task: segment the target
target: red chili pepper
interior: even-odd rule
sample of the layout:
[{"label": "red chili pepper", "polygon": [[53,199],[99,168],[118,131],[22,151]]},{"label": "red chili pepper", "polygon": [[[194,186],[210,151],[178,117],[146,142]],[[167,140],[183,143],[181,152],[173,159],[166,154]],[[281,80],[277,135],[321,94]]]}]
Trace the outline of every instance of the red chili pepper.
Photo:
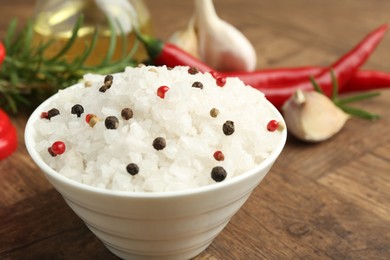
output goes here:
[{"label": "red chili pepper", "polygon": [[390,88],[390,73],[379,71],[368,71],[362,70],[364,71],[357,71],[340,92],[341,93],[357,92],[362,91],[367,91],[377,89]]},{"label": "red chili pepper", "polygon": [[145,35],[137,34],[137,36],[144,45],[153,64],[160,66],[165,65],[169,67],[182,66],[187,66],[196,68],[202,72],[209,72],[214,70],[206,64],[190,54],[173,44],[163,42],[159,40]]},{"label": "red chili pepper", "polygon": [[[302,80],[308,82],[309,76],[316,76],[329,74],[329,68],[321,69],[317,67],[299,67],[295,68],[286,68],[278,69],[260,70],[252,72],[217,72],[218,76],[227,77],[238,77],[246,84],[256,88],[261,88],[271,86],[275,86],[294,83],[302,81]],[[338,78],[341,89],[348,80],[358,68],[360,66],[364,63],[379,43],[387,30],[388,26],[385,24],[373,31],[354,48],[331,66],[335,72]],[[324,82],[324,76],[321,80],[317,78],[323,85],[325,81],[330,86],[329,78],[328,76]],[[327,94],[331,92],[331,87],[325,86],[322,87],[326,89]]]},{"label": "red chili pepper", "polygon": [[4,46],[2,42],[0,42],[0,65],[2,64],[3,60],[4,60],[6,55],[6,51]]},{"label": "red chili pepper", "polygon": [[266,69],[258,70],[251,72],[217,72],[216,75],[224,77],[237,77],[241,79],[246,84],[252,86],[261,87],[265,87],[275,85],[289,84],[300,81],[308,79],[311,75],[315,76],[323,72],[325,68],[321,67],[305,66],[303,67],[284,68]]},{"label": "red chili pepper", "polygon": [[[305,66],[303,67],[279,68],[264,70],[258,70],[254,76],[250,78],[250,72],[233,72],[228,74],[233,77],[236,73],[242,75],[248,74],[246,84],[251,85],[251,81],[256,84],[260,85],[264,84],[264,88],[274,85],[282,86],[283,83],[287,83],[292,84],[292,83],[307,79],[311,75],[315,76],[321,73],[325,68],[323,67]],[[349,81],[345,85],[343,89],[340,93],[344,93],[364,91],[379,89],[390,88],[390,73],[386,72],[370,70],[359,70],[354,73]],[[215,75],[222,75],[219,73]],[[246,79],[246,76],[242,77]]]},{"label": "red chili pepper", "polygon": [[[7,114],[1,109],[0,110],[0,160],[7,158],[9,156],[16,150],[18,141],[17,140],[17,133],[16,129],[9,118]],[[5,47],[4,46],[2,42],[0,42],[0,66],[4,60],[6,53]]]},{"label": "red chili pepper", "polygon": [[0,160],[7,158],[9,156],[16,150],[18,141],[17,140],[17,133],[16,129],[12,123],[8,116],[4,111],[0,109]]},{"label": "red chili pepper", "polygon": [[[358,69],[367,59],[381,40],[389,27],[385,24],[375,30],[368,35],[353,49],[342,57],[328,68],[324,69],[321,73],[316,76],[315,79],[328,97],[332,95],[333,86],[330,73],[332,69],[338,81],[340,91],[342,91],[344,87]],[[265,87],[261,86],[262,87],[251,86],[262,91],[271,103],[276,107],[280,109],[286,100],[298,89],[309,91],[313,89],[312,82],[308,79],[301,82],[281,85],[274,85]]]}]

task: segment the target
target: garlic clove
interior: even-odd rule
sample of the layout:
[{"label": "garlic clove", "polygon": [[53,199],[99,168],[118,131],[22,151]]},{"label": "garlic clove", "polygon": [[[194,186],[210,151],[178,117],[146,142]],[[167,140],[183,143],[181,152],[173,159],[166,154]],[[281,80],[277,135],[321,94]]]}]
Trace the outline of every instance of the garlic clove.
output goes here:
[{"label": "garlic clove", "polygon": [[309,92],[305,92],[298,90],[283,106],[282,109],[287,128],[294,136],[301,140],[311,142],[318,142],[326,140],[333,136],[340,131],[350,116],[336,106],[329,98],[324,95],[314,91]]},{"label": "garlic clove", "polygon": [[212,0],[195,0],[195,18],[198,37],[198,45],[200,57],[203,61],[219,71],[251,71],[256,68],[257,56],[254,48],[247,38],[237,29],[227,22],[222,20],[217,15]]},{"label": "garlic clove", "polygon": [[198,41],[195,26],[195,22],[194,18],[191,18],[187,26],[184,30],[181,30],[176,32],[170,37],[168,41],[173,44],[174,44],[189,53],[195,57],[199,58],[198,43]]}]

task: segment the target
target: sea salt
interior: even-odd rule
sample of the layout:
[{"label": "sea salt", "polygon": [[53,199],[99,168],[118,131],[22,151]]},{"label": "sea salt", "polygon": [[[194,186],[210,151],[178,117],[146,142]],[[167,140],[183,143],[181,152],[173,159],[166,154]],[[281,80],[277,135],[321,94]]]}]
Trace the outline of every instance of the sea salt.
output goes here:
[{"label": "sea salt", "polygon": [[[60,91],[52,101],[42,112],[57,108],[61,114],[49,119],[42,118],[36,121],[36,149],[48,165],[66,177],[82,183],[104,189],[134,192],[159,192],[189,189],[212,184],[219,185],[211,176],[211,170],[217,166],[223,167],[227,173],[225,181],[246,172],[266,159],[281,139],[281,131],[269,132],[265,127],[270,120],[280,120],[279,115],[271,109],[263,94],[235,78],[227,78],[224,86],[220,88],[210,73],[188,74],[188,67],[177,67],[170,69],[164,67],[145,66],[136,68],[127,68],[124,72],[113,74],[113,84],[104,93],[98,90],[104,83],[105,75],[86,74],[83,79],[91,84],[87,88],[83,82]],[[64,154],[53,157],[47,151],[48,147],[57,140],[64,142],[67,148]],[[118,129],[106,129],[104,121],[107,116],[115,116],[119,119]],[[158,137],[163,137],[167,145],[161,150],[156,150],[153,146],[153,140]],[[223,124],[228,121],[234,122],[234,131],[229,136],[223,133]],[[121,117],[122,108],[132,108],[134,117],[126,120]],[[131,162],[138,166],[139,172],[133,176],[126,171],[126,167]],[[71,112],[71,108],[76,104],[80,104],[85,111],[79,117]],[[98,122],[92,127],[86,121],[87,113],[96,115]],[[157,89],[162,86],[169,86],[164,98],[157,96]],[[214,151],[222,151],[225,159],[219,162],[213,157]],[[204,88],[193,87],[193,82],[200,82]]]}]

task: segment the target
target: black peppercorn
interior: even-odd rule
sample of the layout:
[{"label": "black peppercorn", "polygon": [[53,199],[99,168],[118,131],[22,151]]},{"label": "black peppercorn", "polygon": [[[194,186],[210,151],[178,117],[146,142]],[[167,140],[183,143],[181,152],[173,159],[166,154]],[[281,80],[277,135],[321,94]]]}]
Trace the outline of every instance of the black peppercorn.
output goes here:
[{"label": "black peppercorn", "polygon": [[226,170],[222,167],[221,166],[217,166],[213,168],[211,172],[211,177],[214,181],[219,182],[223,181],[226,178],[227,174]]},{"label": "black peppercorn", "polygon": [[194,67],[190,67],[188,70],[188,73],[192,75],[194,75],[198,73],[200,71],[198,69]]},{"label": "black peppercorn", "polygon": [[126,169],[129,174],[134,176],[135,175],[139,173],[139,166],[138,168],[137,164],[133,163],[131,163],[127,165],[126,168]]},{"label": "black peppercorn", "polygon": [[59,110],[55,108],[50,109],[47,113],[47,119],[51,119],[51,118],[60,114]]},{"label": "black peppercorn", "polygon": [[128,120],[132,118],[133,116],[133,110],[130,108],[123,108],[121,112],[121,115],[123,119]]},{"label": "black peppercorn", "polygon": [[166,146],[166,140],[162,137],[158,137],[154,139],[153,143],[153,147],[157,150],[161,150],[165,148]]},{"label": "black peppercorn", "polygon": [[104,85],[99,88],[99,91],[104,93],[105,92],[110,88],[113,82],[113,76],[111,75],[106,75],[106,77],[104,79]]},{"label": "black peppercorn", "polygon": [[74,105],[71,109],[71,112],[72,114],[76,114],[78,118],[79,117],[80,117],[83,112],[84,114],[84,108],[79,104]]},{"label": "black peppercorn", "polygon": [[229,120],[227,121],[223,124],[223,130],[224,134],[228,136],[233,134],[235,130],[234,127],[234,122]]},{"label": "black peppercorn", "polygon": [[113,81],[113,76],[111,75],[106,75],[104,81],[105,84],[108,83],[111,85]]},{"label": "black peppercorn", "polygon": [[102,93],[106,92],[106,90],[110,87],[108,87],[105,85],[104,85],[99,88],[99,92],[104,92]]},{"label": "black peppercorn", "polygon": [[201,82],[197,81],[193,83],[192,86],[192,87],[196,88],[203,89],[203,84]]},{"label": "black peppercorn", "polygon": [[105,120],[105,125],[107,129],[117,129],[119,124],[119,120],[114,116],[108,116]]}]

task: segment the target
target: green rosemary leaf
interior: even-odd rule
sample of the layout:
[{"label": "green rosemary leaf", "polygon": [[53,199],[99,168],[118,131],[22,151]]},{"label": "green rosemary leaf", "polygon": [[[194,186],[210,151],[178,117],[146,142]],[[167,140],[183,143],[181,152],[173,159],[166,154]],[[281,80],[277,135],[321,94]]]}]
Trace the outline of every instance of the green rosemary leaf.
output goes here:
[{"label": "green rosemary leaf", "polygon": [[19,57],[21,52],[23,48],[23,45],[25,33],[25,28],[22,32],[16,35],[11,43],[10,49],[8,53],[6,54],[11,55],[13,55],[17,57]]},{"label": "green rosemary leaf", "polygon": [[46,43],[42,44],[42,43],[38,45],[39,46],[35,48],[33,56],[37,57],[36,58],[35,61],[35,67],[33,71],[33,72],[36,76],[40,71],[42,66],[42,64],[44,61],[44,52],[54,41],[54,39],[49,39]]},{"label": "green rosemary leaf", "polygon": [[135,38],[132,50],[128,53],[128,54],[124,59],[128,61],[130,61],[134,56],[138,50],[140,45],[140,40],[137,38]]},{"label": "green rosemary leaf", "polygon": [[[32,56],[43,56],[44,51],[53,44],[54,40],[55,39],[49,39],[48,41],[44,43],[40,42],[32,51]],[[37,59],[39,60],[42,58],[40,57]]]},{"label": "green rosemary leaf", "polygon": [[16,103],[14,98],[12,98],[11,94],[7,93],[4,93],[4,96],[7,101],[7,104],[9,108],[13,113],[17,113],[18,110],[17,107]]},{"label": "green rosemary leaf", "polygon": [[73,68],[76,69],[83,65],[86,60],[90,55],[94,49],[95,49],[96,45],[99,35],[99,29],[96,27],[94,31],[93,37],[91,42],[90,44],[84,52],[84,53],[74,65]]},{"label": "green rosemary leaf", "polygon": [[8,26],[6,34],[4,41],[4,45],[6,49],[10,51],[12,46],[12,42],[14,37],[18,22],[17,23],[17,19],[12,19]]},{"label": "green rosemary leaf", "polygon": [[[379,95],[380,93],[376,92],[360,94],[344,98],[339,98],[338,93],[338,82],[335,74],[332,68],[330,71],[331,75],[332,85],[332,95],[331,99],[333,103],[345,112],[351,115],[365,119],[371,120],[379,118],[379,115],[368,112],[361,109],[356,108],[345,105],[352,102],[359,101],[365,99],[374,97]],[[320,87],[313,76],[310,76],[310,80],[312,84],[314,89],[319,93],[324,94],[323,90]]]},{"label": "green rosemary leaf", "polygon": [[61,57],[71,48],[78,36],[78,32],[83,22],[83,17],[81,14],[78,18],[72,31],[72,34],[70,38],[65,45],[55,56],[50,59],[50,61],[54,61],[60,58]]},{"label": "green rosemary leaf", "polygon": [[78,32],[82,25],[83,20],[81,16],[72,30],[72,36],[67,41],[60,51],[50,58],[45,57],[46,51],[53,43],[57,39],[42,40],[33,44],[33,25],[26,24],[20,33],[16,34],[17,21],[15,20],[10,23],[6,34],[7,38],[4,42],[8,43],[7,54],[0,70],[0,105],[4,106],[9,110],[17,112],[18,107],[27,104],[35,104],[43,100],[60,89],[62,89],[77,83],[84,74],[91,72],[92,73],[107,74],[123,70],[126,66],[135,66],[136,64],[132,59],[139,45],[139,41],[135,41],[134,45],[130,51],[128,51],[127,36],[121,28],[122,44],[122,56],[117,60],[111,61],[115,51],[117,36],[114,26],[110,23],[111,37],[108,52],[99,64],[89,66],[84,63],[95,48],[101,35],[97,30],[91,40],[90,44],[86,44],[84,53],[71,61],[62,58],[74,44],[77,37]]},{"label": "green rosemary leaf", "polygon": [[117,26],[119,27],[121,38],[122,55],[120,56],[125,57],[126,57],[127,53],[128,41],[126,34],[123,29],[120,23],[117,20]]},{"label": "green rosemary leaf", "polygon": [[23,43],[23,48],[21,54],[22,57],[28,57],[30,54],[31,56],[31,49],[32,49],[31,45],[33,34],[33,25],[31,21],[28,21],[24,32]]},{"label": "green rosemary leaf", "polygon": [[17,85],[19,81],[19,77],[17,72],[16,70],[12,70],[11,72],[10,70],[10,82],[15,85]]},{"label": "green rosemary leaf", "polygon": [[1,97],[6,94],[3,94],[7,92],[7,88],[8,82],[4,80],[1,80],[0,78],[0,104],[1,106],[4,102],[5,101],[4,98]]},{"label": "green rosemary leaf", "polygon": [[372,120],[380,118],[380,116],[376,114],[368,112],[364,110],[357,108],[344,105],[339,105],[339,108],[343,110],[345,112],[353,116],[355,116],[363,119]]},{"label": "green rosemary leaf", "polygon": [[15,55],[22,59],[28,58],[29,53],[31,45],[27,43],[31,43],[32,35],[33,30],[31,22],[27,22],[25,26],[21,32],[15,40],[13,44],[14,46]]},{"label": "green rosemary leaf", "polygon": [[[120,29],[122,44],[122,57],[124,61],[130,61],[134,56],[138,50],[140,45],[140,40],[136,37],[134,40],[133,46],[131,50],[128,52],[127,48],[128,46],[128,39],[125,32],[124,32],[122,27],[121,26],[119,22],[118,25],[118,26]],[[132,29],[135,30],[135,26],[134,25]]]},{"label": "green rosemary leaf", "polygon": [[103,66],[107,64],[111,60],[115,50],[116,44],[116,38],[117,36],[115,27],[113,22],[111,18],[107,18],[108,20],[109,25],[110,29],[110,40],[109,45],[106,56],[105,57],[102,63]]},{"label": "green rosemary leaf", "polygon": [[333,69],[330,70],[330,71],[332,83],[332,94],[331,98],[333,101],[337,101],[338,99],[338,91],[339,87],[337,79]]},{"label": "green rosemary leaf", "polygon": [[352,96],[343,98],[341,98],[337,101],[337,105],[338,104],[342,105],[354,102],[359,101],[366,99],[372,98],[380,95],[380,92],[367,92],[369,93],[356,94]]},{"label": "green rosemary leaf", "polygon": [[319,93],[324,94],[323,90],[322,90],[318,84],[313,76],[310,76],[309,78],[316,92],[317,91]]},{"label": "green rosemary leaf", "polygon": [[94,73],[101,74],[106,74],[113,73],[119,71],[128,66],[135,66],[135,63],[129,62],[118,62],[111,64],[108,68],[107,66],[90,68],[86,68],[85,67],[86,71],[90,71]]},{"label": "green rosemary leaf", "polygon": [[25,97],[21,95],[15,95],[12,97],[16,100],[15,101],[25,105],[29,105],[30,104],[30,100]]}]

